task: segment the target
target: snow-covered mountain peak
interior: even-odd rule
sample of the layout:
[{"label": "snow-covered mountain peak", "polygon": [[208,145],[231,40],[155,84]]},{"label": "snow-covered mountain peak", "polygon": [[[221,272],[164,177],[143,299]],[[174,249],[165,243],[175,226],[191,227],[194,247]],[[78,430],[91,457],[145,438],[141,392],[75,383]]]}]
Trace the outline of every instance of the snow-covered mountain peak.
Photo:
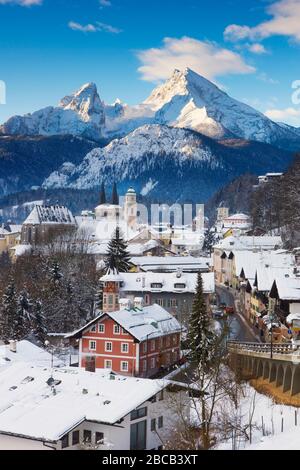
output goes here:
[{"label": "snow-covered mountain peak", "polygon": [[[92,121],[96,122],[99,121],[99,115],[101,122],[103,119],[103,104],[100,98],[98,93],[96,84],[91,82],[84,85],[77,91],[71,95],[65,97],[60,101],[59,106],[65,110],[70,110],[74,111],[81,117],[83,121],[87,122]],[[104,124],[104,120],[102,123],[100,124]]]},{"label": "snow-covered mountain peak", "polygon": [[61,135],[68,134],[85,137],[89,139],[98,140],[103,136],[105,121],[104,105],[99,96],[95,83],[87,83],[72,94],[64,97],[59,103],[57,107],[50,106],[24,116],[14,116],[0,127],[0,133],[12,135]]},{"label": "snow-covered mountain peak", "polygon": [[299,136],[294,128],[286,129],[272,121],[260,112],[249,106],[232,98],[212,82],[187,67],[186,69],[181,71],[176,69],[166,82],[155,89],[144,103],[155,111],[155,122],[171,126],[191,129],[216,139],[221,139],[231,137],[237,137],[264,142],[286,147],[288,141],[293,147],[295,142],[299,142]]}]

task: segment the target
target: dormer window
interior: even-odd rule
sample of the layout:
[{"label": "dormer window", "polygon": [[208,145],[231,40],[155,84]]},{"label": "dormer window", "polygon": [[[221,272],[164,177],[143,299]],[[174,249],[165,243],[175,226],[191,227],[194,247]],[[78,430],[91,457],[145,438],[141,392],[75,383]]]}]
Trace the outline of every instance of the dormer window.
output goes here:
[{"label": "dormer window", "polygon": [[163,287],[162,283],[151,283],[151,288],[157,289],[161,289]]},{"label": "dormer window", "polygon": [[174,286],[175,289],[184,289],[186,288],[186,284],[184,283],[175,283]]}]

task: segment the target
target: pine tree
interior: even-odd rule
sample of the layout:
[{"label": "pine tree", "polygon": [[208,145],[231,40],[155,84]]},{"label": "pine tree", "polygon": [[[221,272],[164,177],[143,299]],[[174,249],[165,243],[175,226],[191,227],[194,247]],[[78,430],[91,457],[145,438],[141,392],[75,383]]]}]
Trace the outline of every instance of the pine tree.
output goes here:
[{"label": "pine tree", "polygon": [[32,316],[31,318],[32,312],[32,304],[27,291],[25,287],[24,287],[17,299],[16,323],[15,332],[17,339],[21,339],[30,331]]},{"label": "pine tree", "polygon": [[99,281],[99,286],[97,290],[96,289],[95,304],[95,308],[98,310],[102,311],[103,309],[103,283]]},{"label": "pine tree", "polygon": [[128,245],[123,239],[119,227],[117,227],[115,233],[108,246],[108,255],[105,260],[106,268],[114,269],[121,273],[125,273],[128,272],[131,266],[130,262],[131,258],[127,250]]},{"label": "pine tree", "polygon": [[35,336],[42,346],[43,344],[44,346],[47,336],[47,331],[45,323],[45,318],[42,307],[42,303],[39,300],[34,302],[33,309],[33,332]]},{"label": "pine tree", "polygon": [[5,290],[2,299],[1,311],[0,322],[0,337],[6,344],[9,340],[18,339],[16,336],[17,324],[17,298],[15,284],[13,279],[11,278],[8,285]]},{"label": "pine tree", "polygon": [[63,277],[63,274],[61,273],[61,269],[59,264],[57,260],[53,260],[50,266],[49,273],[50,280],[53,285],[57,286],[60,284]]},{"label": "pine tree", "polygon": [[211,229],[209,230],[208,230],[205,236],[203,247],[203,251],[207,252],[210,254],[212,253],[212,249],[213,245],[217,243],[217,234]]},{"label": "pine tree", "polygon": [[75,295],[73,286],[71,281],[68,280],[65,287],[65,292],[63,310],[63,316],[62,321],[63,327],[63,332],[69,332],[80,326],[80,318],[78,309],[78,305],[76,304],[74,295]]},{"label": "pine tree", "polygon": [[188,338],[188,342],[190,350],[190,359],[195,362],[201,367],[205,369],[209,367],[209,363],[211,359],[213,346],[214,335],[211,330],[210,319],[207,309],[203,289],[203,281],[201,273],[199,271],[198,276],[196,292],[191,314],[189,325]]}]

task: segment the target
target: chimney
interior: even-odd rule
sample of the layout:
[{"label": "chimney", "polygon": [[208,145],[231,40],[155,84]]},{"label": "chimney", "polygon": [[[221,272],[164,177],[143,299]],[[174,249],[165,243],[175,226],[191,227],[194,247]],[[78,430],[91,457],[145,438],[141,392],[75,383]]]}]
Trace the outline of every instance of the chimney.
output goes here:
[{"label": "chimney", "polygon": [[9,343],[9,350],[14,353],[18,352],[17,351],[17,341],[15,340],[10,340]]},{"label": "chimney", "polygon": [[124,299],[120,299],[119,302],[120,310],[128,309],[129,310],[131,309],[132,305],[131,299],[127,298],[122,298]]},{"label": "chimney", "polygon": [[142,297],[135,297],[134,300],[134,308],[141,310],[143,310],[143,307],[144,301]]}]

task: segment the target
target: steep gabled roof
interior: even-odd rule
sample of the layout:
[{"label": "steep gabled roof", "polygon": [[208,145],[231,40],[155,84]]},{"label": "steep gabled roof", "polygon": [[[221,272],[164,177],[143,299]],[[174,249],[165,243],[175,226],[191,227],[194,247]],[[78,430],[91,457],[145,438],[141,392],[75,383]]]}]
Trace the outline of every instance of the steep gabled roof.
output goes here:
[{"label": "steep gabled roof", "polygon": [[77,225],[74,217],[68,208],[64,206],[60,206],[56,205],[54,206],[36,205],[33,209],[30,214],[24,222],[23,225],[32,225],[49,224]]}]

